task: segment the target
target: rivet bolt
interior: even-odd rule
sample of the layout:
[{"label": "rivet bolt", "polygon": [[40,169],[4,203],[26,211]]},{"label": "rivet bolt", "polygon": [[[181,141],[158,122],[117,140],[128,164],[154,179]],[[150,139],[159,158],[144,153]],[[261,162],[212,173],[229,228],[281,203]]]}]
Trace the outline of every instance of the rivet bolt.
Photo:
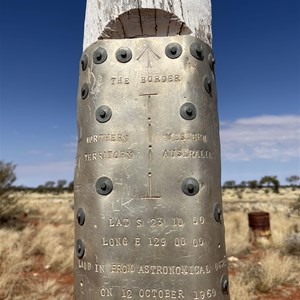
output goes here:
[{"label": "rivet bolt", "polygon": [[199,184],[197,180],[193,178],[186,178],[182,183],[181,187],[184,194],[189,195],[187,196],[192,196],[196,195],[199,191]]},{"label": "rivet bolt", "polygon": [[100,47],[98,47],[94,52],[93,56],[93,60],[95,64],[101,64],[106,61],[107,57],[107,52],[104,48]]},{"label": "rivet bolt", "polygon": [[132,58],[132,52],[129,48],[125,47],[121,47],[123,48],[119,48],[116,53],[116,57],[118,61],[122,63],[126,63],[130,61]]},{"label": "rivet bolt", "polygon": [[96,190],[98,194],[103,195],[107,195],[111,193],[113,189],[113,185],[112,181],[108,178],[106,177],[102,177],[98,179],[96,183]]},{"label": "rivet bolt", "polygon": [[175,59],[179,57],[182,53],[182,48],[180,44],[178,43],[171,43],[166,47],[165,52],[166,56],[172,59]]},{"label": "rivet bolt", "polygon": [[81,97],[83,100],[86,99],[89,93],[89,88],[87,83],[84,83],[81,89]]},{"label": "rivet bolt", "polygon": [[76,253],[78,258],[80,259],[84,256],[85,250],[85,248],[83,242],[79,239],[78,241],[77,239],[76,246]]},{"label": "rivet bolt", "polygon": [[104,123],[110,120],[112,116],[112,112],[110,108],[107,106],[103,105],[98,108],[97,109],[95,113],[96,118],[99,123]]}]

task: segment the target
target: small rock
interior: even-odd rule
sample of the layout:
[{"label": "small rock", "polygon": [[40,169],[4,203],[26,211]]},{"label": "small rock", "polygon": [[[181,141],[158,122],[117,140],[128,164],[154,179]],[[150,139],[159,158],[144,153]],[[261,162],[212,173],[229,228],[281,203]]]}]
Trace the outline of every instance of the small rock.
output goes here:
[{"label": "small rock", "polygon": [[230,256],[229,258],[228,256],[228,261],[231,262],[236,262],[240,260],[238,258],[234,256]]}]

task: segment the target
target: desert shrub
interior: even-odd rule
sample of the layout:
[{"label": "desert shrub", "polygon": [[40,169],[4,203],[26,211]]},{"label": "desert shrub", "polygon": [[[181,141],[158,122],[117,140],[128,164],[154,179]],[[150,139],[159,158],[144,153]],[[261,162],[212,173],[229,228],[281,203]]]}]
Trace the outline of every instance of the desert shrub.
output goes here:
[{"label": "desert shrub", "polygon": [[12,183],[16,180],[16,176],[15,176],[14,172],[16,165],[14,165],[11,163],[5,163],[4,161],[0,160],[0,187],[1,189],[5,189],[11,187]]},{"label": "desert shrub", "polygon": [[15,218],[22,210],[22,208],[15,194],[11,189],[11,185],[16,179],[14,172],[16,166],[11,163],[5,163],[4,161],[0,161],[0,223],[4,224]]},{"label": "desert shrub", "polygon": [[9,223],[13,225],[13,222],[10,221],[14,220],[23,210],[22,207],[19,203],[18,198],[10,191],[8,191],[0,190],[0,224],[7,224]]},{"label": "desert shrub", "polygon": [[249,265],[249,269],[246,271],[246,275],[248,278],[248,282],[253,281],[256,289],[261,292],[267,292],[274,288],[291,280],[290,274],[294,264],[294,262],[292,258],[288,256],[281,256],[279,252],[272,250],[267,251],[258,264]]},{"label": "desert shrub", "polygon": [[300,256],[300,234],[298,226],[295,226],[294,231],[286,237],[285,242],[285,250],[288,254]]}]

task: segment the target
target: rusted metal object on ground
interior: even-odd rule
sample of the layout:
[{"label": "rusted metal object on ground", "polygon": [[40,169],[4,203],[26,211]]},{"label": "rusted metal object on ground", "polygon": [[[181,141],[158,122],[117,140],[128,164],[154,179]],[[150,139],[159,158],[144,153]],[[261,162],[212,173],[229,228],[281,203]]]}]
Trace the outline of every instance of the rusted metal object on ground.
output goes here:
[{"label": "rusted metal object on ground", "polygon": [[260,211],[256,211],[258,212],[252,212],[248,213],[249,234],[249,238],[250,242],[251,243],[256,246],[263,247],[267,247],[271,245],[272,241],[271,231],[270,224],[270,216],[268,212]]},{"label": "rusted metal object on ground", "polygon": [[229,299],[227,267],[222,209],[220,177],[220,149],[214,57],[211,47],[196,37],[188,35],[174,36],[101,40],[88,47],[84,52],[81,60],[78,96],[78,139],[77,162],[75,174],[75,234],[76,238],[75,253],[75,279],[74,294],[76,300],[119,299]]}]

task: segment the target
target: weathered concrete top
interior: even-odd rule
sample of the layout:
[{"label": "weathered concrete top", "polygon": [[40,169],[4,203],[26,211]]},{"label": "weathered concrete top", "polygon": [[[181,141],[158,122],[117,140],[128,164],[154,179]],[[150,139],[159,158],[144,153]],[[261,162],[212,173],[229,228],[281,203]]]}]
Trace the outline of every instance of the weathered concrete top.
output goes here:
[{"label": "weathered concrete top", "polygon": [[83,49],[100,39],[113,39],[143,37],[158,36],[193,35],[200,39],[211,46],[212,44],[211,17],[211,0],[108,0],[87,0],[84,37]]}]

